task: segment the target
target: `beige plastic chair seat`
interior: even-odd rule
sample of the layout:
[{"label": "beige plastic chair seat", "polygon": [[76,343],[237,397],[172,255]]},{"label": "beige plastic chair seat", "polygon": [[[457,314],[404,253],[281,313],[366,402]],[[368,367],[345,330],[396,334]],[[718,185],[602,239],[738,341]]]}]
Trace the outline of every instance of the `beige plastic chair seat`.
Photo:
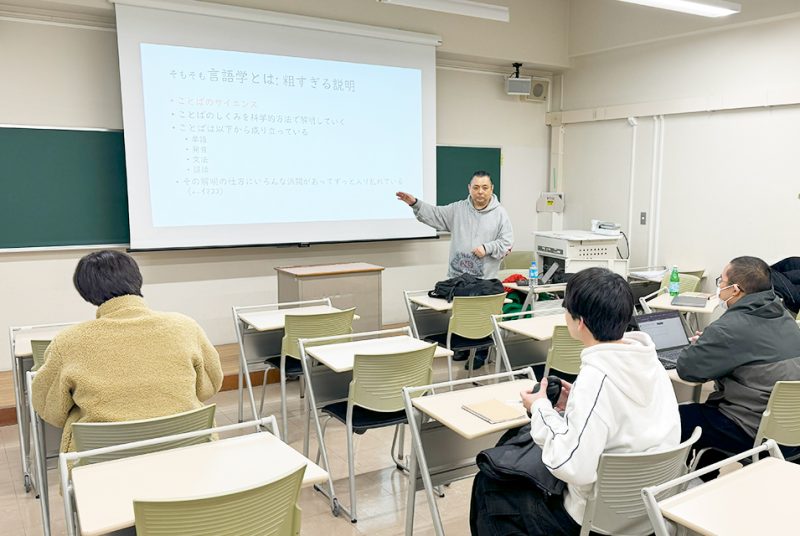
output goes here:
[{"label": "beige plastic chair seat", "polygon": [[[267,359],[265,363],[270,366],[276,368],[280,371],[280,391],[281,399],[282,435],[283,441],[288,441],[288,413],[286,393],[286,379],[294,379],[302,376],[301,356],[298,339],[304,339],[351,334],[355,308],[325,313],[304,315],[300,314],[286,314],[280,357]],[[263,412],[267,385],[267,376],[265,372],[262,388],[259,413]],[[330,344],[323,342],[319,344]]]},{"label": "beige plastic chair seat", "polygon": [[[653,529],[642,494],[643,488],[659,485],[684,475],[688,472],[686,461],[692,446],[700,437],[701,429],[696,427],[691,437],[676,447],[648,453],[604,454],[600,457],[597,473],[597,478],[591,494],[588,498],[580,532],[581,536],[586,536],[593,530],[609,534],[632,536],[644,536],[652,533]],[[659,501],[683,490],[677,488],[668,491],[658,497]]]},{"label": "beige plastic chair seat", "polygon": [[568,375],[575,376],[579,373],[581,366],[581,353],[584,348],[583,344],[579,341],[572,338],[566,326],[555,326],[551,341],[551,345],[548,351],[543,376],[550,375],[553,370]]},{"label": "beige plastic chair seat", "polygon": [[145,501],[133,501],[137,536],[295,536],[300,534],[301,522],[301,513],[297,504],[300,488],[305,470],[305,464],[298,469],[292,469],[290,473],[279,479],[254,488],[218,495],[183,500]]},{"label": "beige plastic chair seat", "polygon": [[[78,452],[150,439],[210,428],[214,427],[215,404],[206,406],[185,412],[151,419],[103,423],[72,423],[73,439]],[[209,435],[150,446],[134,448],[122,452],[99,455],[84,459],[79,463],[94,463],[207,442],[213,438]]]},{"label": "beige plastic chair seat", "polygon": [[[350,499],[351,503],[350,514],[353,521],[357,520],[353,434],[365,431],[369,429],[388,426],[400,426],[406,422],[405,407],[402,392],[403,388],[429,385],[432,379],[433,361],[436,345],[432,344],[414,351],[381,354],[355,355],[352,380],[349,387],[348,401],[326,405],[321,411],[346,424]],[[322,429],[323,436],[327,425],[327,421]],[[424,395],[422,391],[415,396]]]}]

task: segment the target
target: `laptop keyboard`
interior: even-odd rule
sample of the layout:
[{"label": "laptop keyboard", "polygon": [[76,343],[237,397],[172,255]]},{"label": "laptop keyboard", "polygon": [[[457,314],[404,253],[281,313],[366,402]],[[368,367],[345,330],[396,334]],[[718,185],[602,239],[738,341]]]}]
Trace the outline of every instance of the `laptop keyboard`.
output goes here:
[{"label": "laptop keyboard", "polygon": [[668,370],[676,368],[676,363],[679,355],[683,348],[676,348],[676,349],[660,351],[658,353],[658,357],[664,368]]}]

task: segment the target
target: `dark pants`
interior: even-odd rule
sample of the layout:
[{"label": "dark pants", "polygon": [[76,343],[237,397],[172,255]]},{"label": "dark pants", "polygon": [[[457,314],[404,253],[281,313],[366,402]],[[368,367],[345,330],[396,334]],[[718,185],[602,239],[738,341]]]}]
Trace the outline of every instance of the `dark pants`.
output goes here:
[{"label": "dark pants", "polygon": [[[698,451],[707,448],[711,448],[716,450],[705,453],[701,459],[698,468],[710,465],[730,456],[753,448],[755,437],[750,435],[736,423],[722,413],[716,406],[705,404],[681,404],[679,408],[681,420],[681,441],[688,439],[696,426],[700,426],[703,433],[694,447]],[[793,456],[800,452],[800,448],[794,447],[780,447],[785,457]],[[715,471],[703,479],[713,478],[717,475]]]},{"label": "dark pants", "polygon": [[530,484],[513,482],[501,482],[490,479],[479,471],[473,482],[470,512],[470,527],[472,536],[538,536],[579,535],[580,527],[564,509],[562,496],[547,498]]}]

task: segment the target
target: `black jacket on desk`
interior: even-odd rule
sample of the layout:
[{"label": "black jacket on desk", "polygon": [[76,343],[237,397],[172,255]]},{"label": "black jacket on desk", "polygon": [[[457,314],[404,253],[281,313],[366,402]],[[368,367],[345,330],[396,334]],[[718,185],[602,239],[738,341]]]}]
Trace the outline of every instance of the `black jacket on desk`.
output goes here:
[{"label": "black jacket on desk", "polygon": [[715,380],[717,390],[709,396],[707,403],[718,406],[720,411],[754,437],[775,382],[800,379],[800,329],[773,291],[769,290],[744,296],[718,319],[707,327],[697,341],[682,351],[677,362],[677,373],[684,380],[698,382]]}]

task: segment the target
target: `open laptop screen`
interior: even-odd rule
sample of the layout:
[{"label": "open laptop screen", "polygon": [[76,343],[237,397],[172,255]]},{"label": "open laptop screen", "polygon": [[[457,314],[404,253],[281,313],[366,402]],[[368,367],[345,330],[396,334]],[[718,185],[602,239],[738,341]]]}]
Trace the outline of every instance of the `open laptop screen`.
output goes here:
[{"label": "open laptop screen", "polygon": [[639,329],[649,335],[653,340],[657,350],[661,350],[684,346],[689,342],[684,326],[680,317],[680,313],[676,311],[667,311],[638,316],[636,319]]}]

